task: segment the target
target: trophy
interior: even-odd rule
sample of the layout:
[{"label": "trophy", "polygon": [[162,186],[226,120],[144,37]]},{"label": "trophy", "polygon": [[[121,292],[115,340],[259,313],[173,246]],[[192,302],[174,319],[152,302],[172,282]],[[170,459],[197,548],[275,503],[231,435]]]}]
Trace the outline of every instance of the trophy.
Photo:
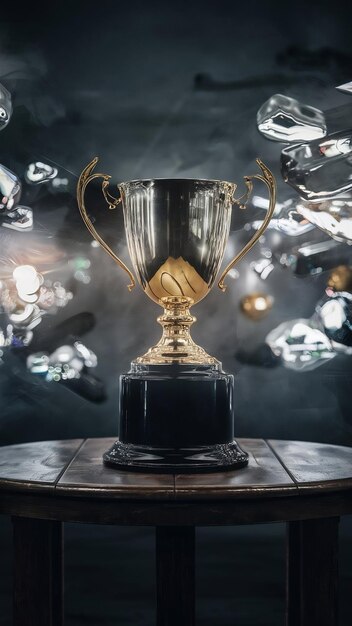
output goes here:
[{"label": "trophy", "polygon": [[233,393],[234,377],[224,372],[220,362],[192,340],[189,327],[197,320],[189,310],[207,295],[213,286],[220,268],[228,238],[233,204],[243,209],[253,187],[253,178],[263,182],[269,190],[270,200],[266,216],[261,226],[245,246],[225,268],[218,282],[219,289],[226,291],[225,277],[234,265],[249,251],[265,230],[274,212],[276,193],[275,179],[267,167],[257,158],[261,173],[244,177],[247,193],[235,200],[236,184],[218,180],[172,179],[135,180],[118,184],[119,197],[115,198],[109,191],[109,175],[94,172],[98,159],[96,158],[82,171],[77,188],[78,205],[83,221],[92,235],[129,277],[128,289],[133,290],[136,282],[132,272],[99,235],[88,215],[85,205],[85,193],[90,181],[102,178],[102,194],[111,210],[122,204],[128,248],[135,275],[145,294],[164,310],[157,320],[162,327],[162,337],[158,343],[132,362],[130,371],[120,377],[119,439],[102,457],[106,464],[125,470],[167,472],[193,472],[225,470],[243,467],[248,463],[248,455],[234,439]]}]

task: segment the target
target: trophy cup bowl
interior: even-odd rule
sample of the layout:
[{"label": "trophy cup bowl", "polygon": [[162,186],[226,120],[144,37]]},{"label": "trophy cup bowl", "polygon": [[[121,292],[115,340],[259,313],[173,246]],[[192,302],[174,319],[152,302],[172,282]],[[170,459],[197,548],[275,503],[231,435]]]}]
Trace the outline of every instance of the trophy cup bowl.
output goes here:
[{"label": "trophy cup bowl", "polygon": [[223,372],[220,362],[191,340],[190,327],[196,320],[189,310],[207,295],[215,283],[228,241],[233,204],[243,209],[253,187],[253,178],[262,181],[268,187],[270,198],[268,211],[261,227],[247,244],[225,268],[217,285],[225,292],[224,279],[233,266],[248,252],[267,227],[275,208],[276,187],[274,177],[265,165],[257,158],[262,173],[244,177],[247,189],[245,195],[235,200],[236,184],[220,180],[164,179],[135,180],[118,184],[119,197],[115,198],[108,189],[110,176],[93,171],[99,159],[95,158],[82,172],[77,187],[78,204],[83,221],[92,235],[129,276],[128,290],[132,290],[136,282],[132,272],[99,235],[90,219],[85,206],[85,193],[88,185],[93,179],[102,178],[102,191],[110,209],[122,204],[127,244],[135,275],[145,294],[164,309],[158,318],[163,330],[161,341],[131,363],[131,370],[120,377],[120,402],[119,439],[103,457],[105,463],[118,468],[140,471],[177,472],[214,471],[242,467],[248,463],[248,456],[234,440],[233,395],[234,377]]}]

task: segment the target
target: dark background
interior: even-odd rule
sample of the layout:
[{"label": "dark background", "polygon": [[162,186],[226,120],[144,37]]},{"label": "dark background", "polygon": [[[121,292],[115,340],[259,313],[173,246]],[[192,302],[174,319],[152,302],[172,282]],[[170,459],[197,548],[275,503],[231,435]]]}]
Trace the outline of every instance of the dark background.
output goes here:
[{"label": "dark background", "polygon": [[[157,309],[138,288],[129,295],[125,276],[100,249],[92,248],[75,203],[74,190],[78,174],[94,155],[101,155],[100,169],[112,175],[113,183],[141,177],[199,177],[241,181],[243,175],[255,173],[255,158],[260,155],[278,178],[278,201],[283,201],[292,193],[280,178],[279,161],[280,145],[263,139],[256,130],[255,119],[259,106],[274,93],[283,93],[324,110],[351,102],[351,97],[337,92],[333,87],[352,79],[350,3],[207,2],[103,2],[13,5],[1,9],[0,38],[0,81],[13,93],[14,111],[10,125],[0,133],[0,161],[23,178],[25,166],[34,158],[59,164],[59,175],[69,177],[68,193],[58,194],[24,185],[22,201],[33,208],[35,225],[33,233],[0,232],[2,270],[6,273],[9,256],[28,250],[53,251],[51,274],[73,291],[73,300],[55,316],[47,316],[37,328],[29,351],[51,350],[78,337],[99,357],[94,375],[101,381],[99,403],[69,389],[63,384],[48,383],[28,373],[22,351],[6,354],[0,370],[0,443],[4,445],[28,440],[117,435],[118,374],[128,370],[130,361],[158,339]],[[278,266],[264,283],[254,274],[249,261],[259,258],[259,247],[237,266],[241,277],[230,282],[226,295],[216,289],[194,310],[199,320],[193,331],[194,339],[223,362],[225,370],[236,373],[235,429],[238,436],[311,440],[352,445],[352,417],[350,397],[351,357],[340,355],[313,371],[298,373],[273,363],[266,353],[253,366],[253,356],[261,348],[269,331],[284,321],[312,315],[326,285],[327,273],[301,278]],[[257,624],[271,626],[282,623],[283,593],[282,527],[200,531],[200,612],[203,624]],[[113,624],[117,615],[123,624],[152,623],[149,562],[152,551],[151,531],[68,527],[67,540],[71,548],[68,559],[68,624]],[[93,210],[99,226],[128,260],[122,222],[119,212],[107,212],[98,199]],[[261,290],[275,297],[273,310],[259,323],[244,317],[238,306],[242,295]],[[0,570],[4,580],[0,624],[8,624],[8,524],[0,535],[4,555]],[[76,254],[91,259],[91,282],[87,285],[74,281],[70,261]],[[351,580],[351,530],[343,523],[342,592]],[[235,215],[227,253],[227,259],[249,239]],[[288,250],[304,239],[269,233],[264,244]],[[249,565],[239,580],[234,571],[237,562]],[[342,624],[348,624],[347,601],[342,599]],[[263,216],[249,207],[247,221]],[[109,574],[117,578],[108,588]],[[316,240],[327,238],[317,231]]]}]

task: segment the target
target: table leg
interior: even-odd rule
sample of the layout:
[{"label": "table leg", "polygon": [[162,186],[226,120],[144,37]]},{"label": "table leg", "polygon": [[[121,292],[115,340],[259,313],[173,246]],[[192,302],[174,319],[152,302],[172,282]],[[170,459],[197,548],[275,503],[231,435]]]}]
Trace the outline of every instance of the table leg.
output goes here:
[{"label": "table leg", "polygon": [[14,626],[63,626],[63,575],[62,524],[58,522],[25,518],[13,517],[14,557],[14,612],[13,622]]},{"label": "table leg", "polygon": [[156,527],[156,561],[157,583],[157,626],[194,626],[195,622],[195,527]]},{"label": "table leg", "polygon": [[337,626],[338,622],[338,529],[339,517],[322,519],[290,522],[287,525],[287,586],[286,609],[286,626]]}]

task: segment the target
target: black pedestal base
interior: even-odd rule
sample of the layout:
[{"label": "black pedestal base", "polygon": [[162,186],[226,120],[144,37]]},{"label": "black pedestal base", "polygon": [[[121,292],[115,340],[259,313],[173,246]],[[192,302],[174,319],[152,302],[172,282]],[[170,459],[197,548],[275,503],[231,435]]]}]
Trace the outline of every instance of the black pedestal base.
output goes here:
[{"label": "black pedestal base", "polygon": [[102,456],[105,464],[122,470],[133,471],[167,473],[194,473],[231,470],[243,467],[248,464],[248,454],[242,450],[236,441],[210,446],[200,446],[180,449],[160,448],[124,443],[116,441],[112,447]]}]

